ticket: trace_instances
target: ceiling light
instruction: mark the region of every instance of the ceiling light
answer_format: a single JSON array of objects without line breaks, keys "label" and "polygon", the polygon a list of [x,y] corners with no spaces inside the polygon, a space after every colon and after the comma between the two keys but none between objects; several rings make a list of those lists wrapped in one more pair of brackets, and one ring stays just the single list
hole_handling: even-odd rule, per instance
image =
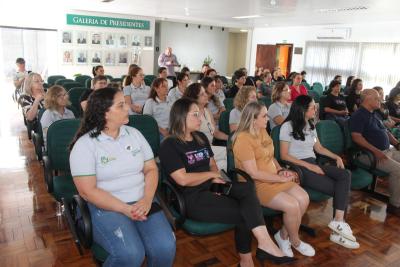
[{"label": "ceiling light", "polygon": [[335,8],[330,8],[316,10],[319,12],[322,13],[333,13],[342,12],[357,11],[366,10],[369,8],[365,6],[355,6],[353,7]]},{"label": "ceiling light", "polygon": [[257,18],[261,17],[261,15],[255,14],[256,15],[252,15],[238,16],[233,17],[231,18],[238,19],[246,19],[253,18]]},{"label": "ceiling light", "polygon": [[248,30],[244,29],[240,29],[240,32],[248,32]]},{"label": "ceiling light", "polygon": [[115,0],[101,0],[101,2],[106,3],[113,2]]}]

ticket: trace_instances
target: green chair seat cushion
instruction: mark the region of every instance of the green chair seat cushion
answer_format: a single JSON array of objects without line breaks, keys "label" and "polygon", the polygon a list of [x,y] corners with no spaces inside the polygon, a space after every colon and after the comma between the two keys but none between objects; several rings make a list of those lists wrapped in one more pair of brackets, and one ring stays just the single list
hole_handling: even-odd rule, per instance
[{"label": "green chair seat cushion", "polygon": [[369,169],[369,165],[363,163],[358,160],[354,160],[353,164],[354,163],[357,167],[367,170],[371,173],[376,176],[382,177],[386,177],[389,176],[389,173],[386,172],[378,169],[370,170]]},{"label": "green chair seat cushion", "polygon": [[262,207],[263,212],[263,216],[266,217],[272,217],[278,215],[282,213],[281,211],[274,210],[267,207]]},{"label": "green chair seat cushion", "polygon": [[236,226],[231,224],[212,223],[196,221],[191,219],[186,219],[183,224],[182,227],[184,230],[193,235],[203,236],[217,234],[234,228]]},{"label": "green chair seat cushion", "polygon": [[352,170],[351,174],[351,188],[356,190],[364,188],[368,186],[372,183],[373,179],[373,176],[368,171],[361,168],[356,168],[358,169]]},{"label": "green chair seat cushion", "polygon": [[105,262],[109,254],[104,248],[95,242],[94,241],[91,247],[91,250],[93,254],[95,259],[101,262]]},{"label": "green chair seat cushion", "polygon": [[53,179],[53,191],[52,193],[54,197],[57,201],[61,202],[62,198],[69,202],[72,200],[73,195],[78,194],[78,193],[72,179],[73,179],[71,175],[66,175],[64,176],[54,176]]},{"label": "green chair seat cushion", "polygon": [[319,202],[324,201],[332,197],[321,192],[305,187],[304,189],[308,194],[311,201],[315,202]]}]

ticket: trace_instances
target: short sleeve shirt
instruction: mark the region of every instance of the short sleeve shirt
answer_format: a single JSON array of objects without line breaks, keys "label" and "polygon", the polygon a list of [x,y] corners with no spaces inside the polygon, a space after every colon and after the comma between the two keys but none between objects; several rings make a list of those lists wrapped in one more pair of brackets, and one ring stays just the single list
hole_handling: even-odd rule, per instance
[{"label": "short sleeve shirt", "polygon": [[176,101],[181,98],[182,98],[183,94],[179,89],[178,87],[175,87],[171,89],[168,94],[167,99],[167,100],[171,105],[172,106],[175,102]]},{"label": "short sleeve shirt", "polygon": [[127,126],[121,126],[119,136],[115,139],[102,132],[98,137],[91,138],[88,133],[79,138],[72,150],[70,156],[70,161],[71,173],[75,180],[82,176],[96,176],[97,187],[110,193],[115,197],[126,203],[136,201],[140,199],[144,196],[144,189],[145,183],[143,170],[145,161],[153,159],[153,153],[150,146],[142,134],[134,128]]},{"label": "short sleeve shirt", "polygon": [[[28,75],[28,71],[23,71],[25,72],[18,72],[14,73],[13,80],[16,81],[20,80],[22,78],[26,78]],[[15,88],[18,89],[19,89],[23,87],[23,82],[19,88]]]},{"label": "short sleeve shirt", "polygon": [[145,103],[143,110],[143,114],[146,114],[152,116],[157,122],[157,123],[160,128],[168,129],[169,127],[169,121],[171,106],[168,101],[161,102],[157,97],[156,100],[149,98]]},{"label": "short sleeve shirt", "polygon": [[241,115],[241,111],[240,111],[236,108],[235,108],[230,111],[229,120],[229,124],[239,124]]},{"label": "short sleeve shirt", "polygon": [[368,110],[361,106],[358,110],[354,112],[349,121],[350,125],[350,131],[355,133],[359,133],[371,144],[380,150],[384,150],[389,149],[390,145],[389,137],[386,129],[382,121],[378,116],[380,116],[375,112],[369,112]]},{"label": "short sleeve shirt", "polygon": [[354,94],[349,94],[346,99],[346,103],[348,110],[350,114],[354,112],[355,110],[355,105],[357,108],[359,107],[361,103],[361,99],[360,95]]},{"label": "short sleeve shirt", "polygon": [[[47,109],[43,114],[40,121],[43,131],[49,127],[50,127],[50,125],[56,121],[63,119],[74,119],[75,117],[72,111],[66,108],[65,109],[63,114],[61,114],[55,110],[51,110]],[[43,135],[44,142],[46,142],[46,134]]]},{"label": "short sleeve shirt", "polygon": [[[24,115],[25,117],[28,111],[29,111],[33,104],[35,100],[36,99],[31,96],[27,95],[22,95],[20,99],[20,104]],[[38,110],[44,108],[44,102],[43,100],[39,102]]]},{"label": "short sleeve shirt", "polygon": [[288,154],[298,159],[316,158],[313,148],[317,140],[317,134],[315,128],[312,130],[308,124],[304,131],[305,141],[295,139],[292,134],[293,130],[291,121],[287,121],[281,126],[279,140],[284,141],[289,143],[289,149]]},{"label": "short sleeve shirt", "polygon": [[271,130],[278,125],[274,122],[275,117],[281,116],[285,119],[289,114],[291,105],[289,104],[285,105],[277,101],[270,105],[270,106],[268,109],[268,114]]},{"label": "short sleeve shirt", "polygon": [[328,95],[326,98],[325,107],[328,107],[335,110],[341,111],[346,110],[347,106],[346,105],[346,101],[344,97],[345,96],[340,95],[336,96],[332,94],[328,94]]},{"label": "short sleeve shirt", "polygon": [[150,87],[143,84],[139,87],[134,87],[134,85],[132,83],[131,85],[125,86],[123,89],[124,95],[126,96],[130,96],[131,98],[132,103],[135,104],[142,106],[143,106],[147,99],[148,99],[150,91]]},{"label": "short sleeve shirt", "polygon": [[296,86],[289,86],[290,90],[291,97],[291,101],[294,101],[298,96],[303,95],[308,95],[308,92],[305,86],[301,84],[300,86],[299,84],[299,90],[300,92],[297,91],[295,87]]}]

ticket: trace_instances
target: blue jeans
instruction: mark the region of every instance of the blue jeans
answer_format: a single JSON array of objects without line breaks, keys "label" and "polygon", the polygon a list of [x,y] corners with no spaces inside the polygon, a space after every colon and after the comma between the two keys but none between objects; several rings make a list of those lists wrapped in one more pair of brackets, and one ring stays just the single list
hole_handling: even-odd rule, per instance
[{"label": "blue jeans", "polygon": [[88,203],[92,221],[93,235],[94,241],[103,247],[109,253],[108,257],[104,263],[103,267],[116,266],[120,267],[129,266],[141,267],[145,256],[147,257],[147,266],[152,267],[164,267],[172,266],[174,261],[176,245],[174,234],[163,212],[161,211],[154,213],[148,217],[146,221],[135,221],[120,213],[101,209],[90,203]]}]

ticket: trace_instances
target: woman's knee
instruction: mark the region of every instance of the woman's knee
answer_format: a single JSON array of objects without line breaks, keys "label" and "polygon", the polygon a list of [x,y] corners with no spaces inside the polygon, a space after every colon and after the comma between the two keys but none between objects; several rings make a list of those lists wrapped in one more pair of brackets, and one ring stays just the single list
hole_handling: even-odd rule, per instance
[{"label": "woman's knee", "polygon": [[[110,255],[110,259],[107,259],[107,261],[110,261],[110,266],[133,266],[137,267],[141,266],[144,260],[145,256],[145,251],[143,246],[141,245],[137,245],[139,246],[125,246],[121,247],[117,250],[112,252]],[[104,264],[107,265],[108,267],[108,264]]]},{"label": "woman's knee", "polygon": [[287,213],[288,214],[298,214],[300,211],[300,205],[299,201],[295,198],[291,196],[287,196],[283,201],[283,212]]},{"label": "woman's knee", "polygon": [[148,247],[152,247],[147,251],[148,259],[148,263],[153,263],[148,265],[151,266],[172,266],[175,257],[176,247],[176,242],[175,237],[173,233],[171,233],[171,238],[166,239],[166,238],[161,239],[163,240],[157,240],[152,244]]}]

